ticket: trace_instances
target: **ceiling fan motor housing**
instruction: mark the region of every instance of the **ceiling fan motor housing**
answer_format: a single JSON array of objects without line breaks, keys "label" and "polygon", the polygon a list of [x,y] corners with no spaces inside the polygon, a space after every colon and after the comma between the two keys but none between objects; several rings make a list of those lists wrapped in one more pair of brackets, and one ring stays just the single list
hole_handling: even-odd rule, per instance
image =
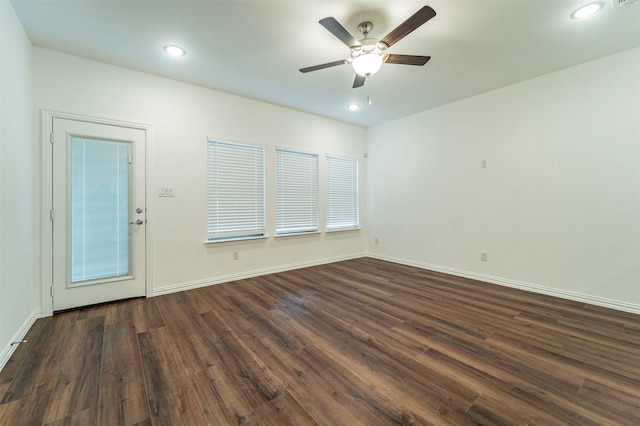
[{"label": "ceiling fan motor housing", "polygon": [[358,30],[364,35],[363,39],[359,40],[360,45],[352,46],[351,49],[351,56],[353,60],[360,56],[366,54],[374,54],[382,57],[385,53],[388,47],[385,43],[377,39],[369,38],[368,35],[373,28],[373,24],[368,21],[358,24]]},{"label": "ceiling fan motor housing", "polygon": [[351,49],[351,54],[352,60],[362,55],[367,54],[374,54],[382,56],[386,53],[387,47],[384,43],[376,39],[370,38],[365,38],[360,41],[360,46],[353,46]]}]

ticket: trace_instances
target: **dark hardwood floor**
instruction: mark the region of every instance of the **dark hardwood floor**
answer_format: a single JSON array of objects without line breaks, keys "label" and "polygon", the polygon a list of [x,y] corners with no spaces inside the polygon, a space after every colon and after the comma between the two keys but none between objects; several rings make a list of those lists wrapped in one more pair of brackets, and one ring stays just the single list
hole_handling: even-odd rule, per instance
[{"label": "dark hardwood floor", "polygon": [[37,321],[0,375],[0,425],[154,425],[307,425],[466,424],[545,425],[640,425],[640,316],[365,258],[213,286],[149,299],[138,299],[67,312]]}]

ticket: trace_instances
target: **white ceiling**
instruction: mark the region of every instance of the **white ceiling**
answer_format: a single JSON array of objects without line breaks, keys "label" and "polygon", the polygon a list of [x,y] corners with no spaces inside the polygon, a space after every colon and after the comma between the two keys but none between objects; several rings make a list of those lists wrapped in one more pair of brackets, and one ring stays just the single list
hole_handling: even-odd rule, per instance
[{"label": "white ceiling", "polygon": [[[34,45],[187,82],[368,127],[621,51],[640,46],[640,5],[617,7],[609,0],[601,0],[605,8],[590,19],[581,21],[570,18],[571,11],[593,0],[528,0],[312,1],[306,0],[254,1],[54,0],[12,0],[15,9]],[[305,74],[298,72],[299,68],[347,58],[350,50],[317,22],[331,15],[359,40],[358,24],[366,19],[374,23],[372,37],[381,38],[426,4],[434,8],[438,15],[390,48],[390,53],[433,56],[424,67],[387,64],[361,88],[351,89],[355,75],[349,64]],[[177,59],[167,57],[162,47],[173,42],[186,49],[187,56]],[[345,108],[352,101],[363,107],[354,113]],[[369,95],[374,102],[370,107],[365,101]]]}]

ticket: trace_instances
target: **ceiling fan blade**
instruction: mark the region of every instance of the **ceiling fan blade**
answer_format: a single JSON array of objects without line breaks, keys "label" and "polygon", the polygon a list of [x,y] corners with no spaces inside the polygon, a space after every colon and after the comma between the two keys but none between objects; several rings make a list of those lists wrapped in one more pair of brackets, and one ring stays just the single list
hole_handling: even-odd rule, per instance
[{"label": "ceiling fan blade", "polygon": [[403,55],[401,54],[389,54],[385,62],[391,64],[416,65],[421,66],[426,64],[431,58],[430,56]]},{"label": "ceiling fan blade", "polygon": [[303,73],[312,72],[310,71],[315,71],[340,65],[346,64],[349,62],[346,60],[339,60],[337,61],[331,62],[313,66],[302,68],[299,71]]},{"label": "ceiling fan blade", "polygon": [[429,6],[424,6],[418,11],[384,37],[381,41],[390,47],[435,16],[436,12]]},{"label": "ceiling fan blade", "polygon": [[350,48],[353,46],[359,46],[360,44],[335,18],[331,17],[326,18],[322,19],[318,22],[341,41]]},{"label": "ceiling fan blade", "polygon": [[352,88],[357,88],[363,86],[366,80],[366,77],[356,74],[356,75]]}]

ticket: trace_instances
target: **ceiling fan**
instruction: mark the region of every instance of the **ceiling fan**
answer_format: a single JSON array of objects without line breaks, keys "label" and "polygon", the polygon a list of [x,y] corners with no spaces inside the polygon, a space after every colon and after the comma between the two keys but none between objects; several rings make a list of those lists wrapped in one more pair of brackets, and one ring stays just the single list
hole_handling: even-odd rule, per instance
[{"label": "ceiling fan", "polygon": [[353,86],[355,88],[363,86],[367,78],[376,73],[384,63],[422,66],[432,57],[423,56],[396,54],[387,54],[387,49],[435,16],[436,12],[430,6],[424,6],[405,21],[380,40],[367,37],[374,26],[370,21],[363,22],[357,27],[364,36],[359,42],[333,17],[324,18],[318,22],[337,38],[350,48],[351,52],[350,58],[308,67],[301,68],[300,72],[304,73],[346,64],[351,64],[356,74]]}]

